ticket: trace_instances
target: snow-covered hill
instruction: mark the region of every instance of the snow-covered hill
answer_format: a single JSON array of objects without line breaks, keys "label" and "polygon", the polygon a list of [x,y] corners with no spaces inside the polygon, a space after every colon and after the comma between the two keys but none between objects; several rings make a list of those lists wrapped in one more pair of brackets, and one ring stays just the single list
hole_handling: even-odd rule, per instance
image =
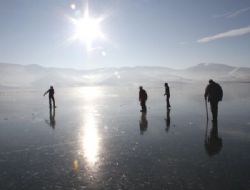
[{"label": "snow-covered hill", "polygon": [[72,69],[50,68],[44,67],[37,65],[30,65],[24,66],[24,65],[0,63],[0,87],[47,87],[52,84],[60,87],[92,85],[141,85],[145,84],[150,85],[155,85],[164,83],[165,81],[170,82],[189,82],[206,81],[211,78],[219,81],[242,82],[250,82],[250,68],[235,67],[222,64],[216,64],[212,63],[208,64],[203,63],[186,69],[179,70],[162,67],[133,67],[111,68],[106,68],[91,70],[78,70]]}]

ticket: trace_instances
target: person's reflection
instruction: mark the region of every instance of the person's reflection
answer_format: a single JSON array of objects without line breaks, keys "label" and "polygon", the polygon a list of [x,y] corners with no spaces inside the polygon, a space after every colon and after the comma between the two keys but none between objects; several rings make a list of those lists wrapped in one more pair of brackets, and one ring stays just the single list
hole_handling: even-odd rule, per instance
[{"label": "person's reflection", "polygon": [[217,121],[213,121],[215,122],[212,122],[212,127],[210,131],[210,133],[211,134],[207,135],[207,131],[206,129],[205,142],[205,147],[206,151],[209,156],[213,156],[217,154],[221,151],[223,145],[222,140],[218,135],[218,130]]},{"label": "person's reflection", "polygon": [[167,108],[166,119],[165,117],[166,126],[165,131],[168,132],[170,128],[170,110],[171,109]]},{"label": "person's reflection", "polygon": [[142,111],[141,116],[139,123],[140,129],[140,134],[143,135],[143,133],[147,130],[148,126],[148,122],[147,119],[146,114],[147,113],[143,112]]},{"label": "person's reflection", "polygon": [[49,120],[50,121],[46,120],[45,121],[48,125],[54,129],[55,129],[56,124],[55,115],[55,109],[51,108],[50,107],[49,114]]}]

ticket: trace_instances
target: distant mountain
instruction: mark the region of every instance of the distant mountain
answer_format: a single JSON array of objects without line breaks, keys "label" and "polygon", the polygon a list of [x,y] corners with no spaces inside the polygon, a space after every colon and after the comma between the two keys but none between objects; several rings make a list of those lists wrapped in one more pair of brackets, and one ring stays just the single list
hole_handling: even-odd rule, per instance
[{"label": "distant mountain", "polygon": [[190,78],[193,80],[201,80],[211,78],[221,81],[225,81],[242,82],[249,82],[250,80],[250,68],[242,67],[236,67],[230,66],[223,64],[209,63],[201,63],[197,65],[186,69],[179,73],[184,77],[186,78]]},{"label": "distant mountain", "polygon": [[190,67],[186,69],[187,71],[196,72],[228,72],[235,68],[236,67],[229,66],[224,64],[208,63],[201,63],[195,66],[191,67]]},{"label": "distant mountain", "polygon": [[206,81],[211,78],[221,81],[242,82],[250,82],[250,68],[236,67],[220,64],[216,64],[212,63],[208,64],[202,63],[186,69],[179,70],[163,67],[133,67],[111,68],[106,68],[90,70],[80,70],[72,69],[52,68],[44,67],[37,65],[24,65],[0,63],[0,87],[12,88],[21,87],[40,87],[47,87],[52,84],[58,87],[94,85],[134,85],[136,86],[145,84],[150,85],[154,85],[161,84],[166,81],[171,82],[179,82],[184,83],[189,82]]}]

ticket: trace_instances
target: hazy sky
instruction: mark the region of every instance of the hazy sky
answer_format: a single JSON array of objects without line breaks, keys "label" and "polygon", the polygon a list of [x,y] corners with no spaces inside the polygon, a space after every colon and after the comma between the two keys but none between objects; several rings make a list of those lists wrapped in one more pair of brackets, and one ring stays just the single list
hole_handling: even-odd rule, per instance
[{"label": "hazy sky", "polygon": [[79,39],[71,40],[76,31],[76,25],[71,21],[82,19],[87,6],[87,0],[0,0],[0,62],[23,64],[37,64],[54,67],[91,68],[102,67],[139,66],[165,66],[175,68],[188,67],[202,62],[211,63],[221,63],[238,66],[250,66],[250,0],[244,0],[92,0],[88,0],[89,16],[97,19],[102,18],[99,26],[104,38],[97,38],[92,41],[91,50],[86,48],[86,44]]}]

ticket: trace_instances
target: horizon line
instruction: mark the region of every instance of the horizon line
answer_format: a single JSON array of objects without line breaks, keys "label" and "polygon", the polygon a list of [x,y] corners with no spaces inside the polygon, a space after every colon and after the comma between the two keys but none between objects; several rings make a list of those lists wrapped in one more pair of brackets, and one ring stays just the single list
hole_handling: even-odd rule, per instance
[{"label": "horizon line", "polygon": [[41,65],[39,64],[22,64],[14,63],[0,62],[0,66],[2,64],[10,65],[23,66],[37,66],[48,69],[65,69],[83,71],[87,71],[103,69],[114,69],[131,68],[162,68],[176,70],[183,70],[187,69],[201,65],[222,65],[230,67],[241,68],[250,68],[250,67],[244,66],[238,66],[221,63],[216,63],[210,62],[212,63],[207,63],[203,62],[195,64],[194,65],[182,68],[173,68],[168,66],[160,65],[152,66],[154,65],[149,65],[141,66],[143,65],[127,66],[122,66],[118,67],[114,66],[107,67],[89,68],[82,68],[66,67],[48,66]]}]

